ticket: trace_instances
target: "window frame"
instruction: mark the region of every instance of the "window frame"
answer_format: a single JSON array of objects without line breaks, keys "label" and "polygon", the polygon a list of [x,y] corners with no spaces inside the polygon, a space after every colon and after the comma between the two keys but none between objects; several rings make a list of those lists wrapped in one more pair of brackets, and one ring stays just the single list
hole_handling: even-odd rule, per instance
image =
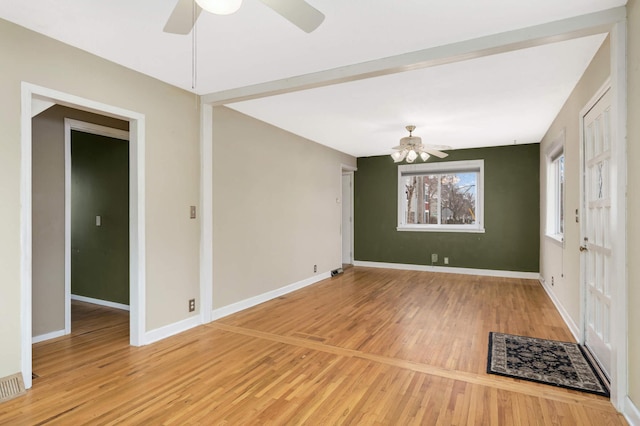
[{"label": "window frame", "polygon": [[[402,165],[398,167],[397,188],[397,231],[430,232],[451,232],[484,233],[484,159],[476,160],[453,161]],[[403,179],[408,175],[417,174],[421,175],[455,173],[462,173],[464,172],[471,172],[478,173],[478,178],[476,192],[476,223],[471,225],[457,224],[407,224],[403,223],[406,216],[405,208],[406,202],[406,197]]]},{"label": "window frame", "polygon": [[[564,234],[566,223],[566,167],[565,144],[565,134],[564,129],[553,141],[546,153],[546,176],[547,180],[546,185],[546,215],[545,236],[561,244],[564,244]],[[560,179],[560,170],[558,160],[563,159],[563,168],[562,179]],[[562,182],[562,189],[559,187]]]}]

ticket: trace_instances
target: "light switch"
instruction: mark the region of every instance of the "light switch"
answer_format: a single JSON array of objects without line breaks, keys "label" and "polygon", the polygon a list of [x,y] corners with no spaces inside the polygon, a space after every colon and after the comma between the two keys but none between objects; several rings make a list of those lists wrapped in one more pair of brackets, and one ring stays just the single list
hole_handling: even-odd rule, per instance
[{"label": "light switch", "polygon": [[97,227],[101,226],[101,216],[97,215],[99,216],[96,216],[96,226],[99,226]]},{"label": "light switch", "polygon": [[196,217],[196,206],[190,206],[190,217],[191,219],[195,219]]}]

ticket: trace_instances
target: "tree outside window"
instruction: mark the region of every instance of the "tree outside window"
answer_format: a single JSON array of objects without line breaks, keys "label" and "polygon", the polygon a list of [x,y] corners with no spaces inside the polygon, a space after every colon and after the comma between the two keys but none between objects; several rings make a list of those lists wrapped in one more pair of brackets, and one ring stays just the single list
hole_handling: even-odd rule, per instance
[{"label": "tree outside window", "polygon": [[[412,166],[401,166],[399,190],[403,192],[399,206],[399,230],[421,230],[431,228],[468,228],[473,227],[480,228],[478,211],[479,207],[478,195],[482,172],[482,166],[477,162],[450,162],[446,163],[423,164]],[[442,172],[436,173],[429,170],[438,168],[446,169]],[[406,226],[410,229],[400,229]]]},{"label": "tree outside window", "polygon": [[406,224],[474,224],[476,219],[476,199],[477,173],[459,173],[457,174],[444,174],[407,177],[405,185],[407,206],[406,211]]}]

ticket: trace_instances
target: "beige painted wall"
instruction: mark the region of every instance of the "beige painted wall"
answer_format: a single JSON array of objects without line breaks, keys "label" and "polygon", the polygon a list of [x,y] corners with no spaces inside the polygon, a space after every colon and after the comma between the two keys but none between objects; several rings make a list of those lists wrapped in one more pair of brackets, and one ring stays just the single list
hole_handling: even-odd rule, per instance
[{"label": "beige painted wall", "polygon": [[198,100],[191,94],[0,19],[0,57],[4,58],[0,75],[0,198],[0,345],[0,378],[21,371],[20,348],[21,329],[20,268],[20,190],[21,168],[20,133],[21,85],[24,81],[144,114],[146,118],[146,217],[147,331],[188,318],[187,299],[199,296],[199,220],[189,220],[189,205],[198,205],[199,196],[199,113],[196,107]]},{"label": "beige painted wall", "polygon": [[[580,238],[580,224],[575,222],[575,211],[580,208],[580,156],[579,113],[602,86],[610,74],[610,45],[608,37],[595,56],[541,142],[540,172],[541,186],[541,275],[578,328],[580,323],[580,258],[579,254]],[[565,131],[565,223],[564,246],[545,235],[547,214],[546,190],[547,178],[546,155],[551,145],[562,132]],[[554,286],[550,287],[553,276]]]},{"label": "beige painted wall", "polygon": [[640,225],[637,219],[640,215],[640,154],[640,78],[640,2],[636,0],[629,0],[627,5],[628,15],[627,77],[628,81],[628,127],[627,131],[628,163],[628,209],[627,213],[628,251],[628,280],[629,284],[628,311],[628,335],[629,395],[635,406],[640,409],[640,308],[640,264],[638,260],[640,253]]},{"label": "beige painted wall", "polygon": [[32,323],[33,337],[64,329],[64,207],[65,196],[64,119],[69,118],[128,131],[128,122],[56,105],[33,118],[32,123],[32,233]]},{"label": "beige painted wall", "polygon": [[312,142],[227,108],[214,108],[214,123],[213,173],[214,183],[213,197],[214,269],[213,308],[219,308],[314,276],[313,267],[316,263],[320,274],[341,266],[341,205],[335,201],[341,198],[341,163],[356,167],[355,158]]}]

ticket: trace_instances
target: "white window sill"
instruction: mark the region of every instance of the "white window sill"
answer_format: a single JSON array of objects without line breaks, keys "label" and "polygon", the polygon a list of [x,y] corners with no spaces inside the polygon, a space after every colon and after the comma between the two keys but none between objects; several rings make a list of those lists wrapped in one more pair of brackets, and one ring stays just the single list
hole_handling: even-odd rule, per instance
[{"label": "white window sill", "polygon": [[546,238],[552,242],[562,247],[564,247],[564,239],[562,234],[545,234]]},{"label": "white window sill", "polygon": [[441,232],[476,233],[485,233],[485,229],[477,227],[456,226],[452,225],[448,226],[442,226],[406,225],[402,225],[397,227],[397,231],[410,232]]}]

